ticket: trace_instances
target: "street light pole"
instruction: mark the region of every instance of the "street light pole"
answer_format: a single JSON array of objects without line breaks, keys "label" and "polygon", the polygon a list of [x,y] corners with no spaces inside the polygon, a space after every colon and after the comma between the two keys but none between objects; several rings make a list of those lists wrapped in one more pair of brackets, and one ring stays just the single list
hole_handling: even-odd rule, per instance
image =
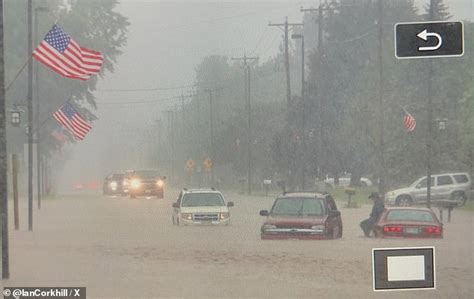
[{"label": "street light pole", "polygon": [[242,57],[232,58],[232,60],[243,60],[244,66],[245,93],[244,91],[245,96],[247,116],[247,191],[250,196],[252,189],[252,139],[251,130],[252,126],[251,112],[251,71],[250,66],[248,63],[249,60],[258,60],[258,57],[248,57],[245,55]]},{"label": "street light pole", "polygon": [[[36,133],[36,142],[37,146],[36,150],[37,180],[37,199],[38,209],[42,208],[41,207],[41,203],[42,179],[42,163],[42,158],[40,142],[40,115],[39,92],[39,86],[38,63],[35,66],[35,111]],[[34,32],[35,44],[38,44],[38,12],[43,12],[47,11],[47,7],[40,7],[42,6],[34,8]]]},{"label": "street light pole", "polygon": [[211,163],[212,161],[210,172],[211,170],[211,187],[215,187],[214,169],[215,163],[214,139],[214,125],[213,104],[213,99],[212,90],[208,90],[209,94],[209,103],[210,123],[210,155]]},{"label": "street light pole", "polygon": [[302,160],[300,164],[302,169],[302,181],[301,183],[303,191],[305,189],[306,171],[305,155],[306,153],[306,137],[305,132],[306,122],[305,118],[306,112],[305,86],[305,50],[304,35],[300,34],[293,34],[292,37],[294,39],[301,39],[301,52],[302,60],[301,58],[302,63],[301,70],[302,71],[301,78],[302,82],[301,83],[301,99],[303,107],[302,108],[302,124],[301,137],[303,148],[303,152],[300,158]]}]

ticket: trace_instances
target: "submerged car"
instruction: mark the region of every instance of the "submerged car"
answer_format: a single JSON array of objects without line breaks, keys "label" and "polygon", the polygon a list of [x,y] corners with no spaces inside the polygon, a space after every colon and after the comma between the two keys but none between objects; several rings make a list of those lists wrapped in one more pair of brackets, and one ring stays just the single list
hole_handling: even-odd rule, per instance
[{"label": "submerged car", "polygon": [[230,210],[229,208],[234,206],[233,202],[230,201],[226,203],[221,192],[213,189],[193,189],[189,190],[185,189],[178,195],[176,202],[172,204],[173,209],[172,218],[172,223],[176,225],[229,225],[231,219]]},{"label": "submerged car", "polygon": [[[435,203],[438,202],[449,202],[453,204],[461,206],[464,205],[468,198],[471,187],[471,179],[469,173],[445,173],[441,174],[435,174],[431,176],[431,201]],[[408,187],[394,190],[387,192],[385,196],[386,201],[390,204],[398,206],[410,206],[416,204],[421,204],[427,202],[427,177],[425,176],[418,179]]]},{"label": "submerged car", "polygon": [[121,194],[123,191],[123,179],[124,175],[121,173],[112,173],[114,174],[109,174],[105,179],[103,185],[103,194],[106,195],[114,195]]},{"label": "submerged car", "polygon": [[138,196],[155,196],[160,199],[164,198],[164,181],[166,178],[166,176],[162,176],[155,170],[136,170],[130,174],[130,178],[128,180],[128,187],[129,193],[131,198],[135,198]]},{"label": "submerged car", "polygon": [[264,210],[260,211],[260,216],[268,216],[261,228],[261,239],[265,240],[272,239],[336,239],[342,237],[343,227],[340,210],[339,211],[333,198],[328,193],[296,192],[291,193],[286,193],[275,200],[270,211]]},{"label": "submerged car", "polygon": [[384,211],[376,224],[374,228],[375,236],[383,238],[443,238],[443,224],[438,219],[435,214],[431,209],[425,208],[401,207],[387,207]]}]

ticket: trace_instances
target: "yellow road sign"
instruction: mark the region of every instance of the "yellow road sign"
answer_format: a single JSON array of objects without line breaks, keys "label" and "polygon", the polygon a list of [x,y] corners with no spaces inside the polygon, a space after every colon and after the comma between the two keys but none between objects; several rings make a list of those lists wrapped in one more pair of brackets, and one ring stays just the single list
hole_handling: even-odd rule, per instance
[{"label": "yellow road sign", "polygon": [[205,170],[209,172],[210,171],[211,171],[213,164],[211,160],[212,159],[206,158],[203,162],[203,166]]}]

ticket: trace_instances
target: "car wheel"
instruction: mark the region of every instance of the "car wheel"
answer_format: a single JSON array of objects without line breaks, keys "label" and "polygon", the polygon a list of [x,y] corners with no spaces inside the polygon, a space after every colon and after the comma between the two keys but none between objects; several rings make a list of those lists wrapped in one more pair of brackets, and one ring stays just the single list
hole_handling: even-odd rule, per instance
[{"label": "car wheel", "polygon": [[172,216],[172,224],[175,225],[176,224],[175,221],[174,216]]},{"label": "car wheel", "polygon": [[451,200],[453,201],[459,204],[457,205],[459,206],[464,206],[467,200],[467,197],[462,193],[458,192],[453,194],[452,193]]},{"label": "car wheel", "polygon": [[339,226],[335,226],[332,231],[331,237],[332,239],[336,239],[341,237],[341,228]]},{"label": "car wheel", "polygon": [[410,196],[406,195],[400,195],[396,200],[396,205],[399,206],[411,206],[413,203],[412,198]]}]

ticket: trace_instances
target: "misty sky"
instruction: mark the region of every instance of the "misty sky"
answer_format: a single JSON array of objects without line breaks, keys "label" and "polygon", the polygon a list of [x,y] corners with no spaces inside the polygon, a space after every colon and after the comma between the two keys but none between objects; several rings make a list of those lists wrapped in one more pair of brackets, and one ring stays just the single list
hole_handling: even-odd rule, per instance
[{"label": "misty sky", "polygon": [[[98,84],[97,99],[99,120],[94,123],[93,129],[84,141],[69,147],[72,151],[71,161],[65,165],[65,179],[80,179],[96,176],[99,180],[106,172],[120,170],[113,167],[118,159],[128,159],[127,155],[138,155],[143,148],[137,148],[137,153],[121,153],[119,146],[114,153],[104,152],[107,142],[128,143],[132,142],[143,145],[149,138],[153,138],[152,133],[135,129],[139,127],[145,128],[157,120],[163,118],[161,112],[177,105],[179,101],[171,101],[149,104],[129,104],[131,102],[167,98],[189,93],[190,90],[182,89],[164,91],[109,91],[120,89],[143,89],[189,85],[194,84],[195,68],[202,58],[209,55],[240,56],[244,54],[259,56],[262,62],[276,54],[281,41],[282,31],[276,28],[267,26],[269,22],[281,23],[287,15],[290,22],[301,22],[302,18],[300,7],[315,7],[319,1],[223,1],[215,2],[193,1],[151,1],[123,0],[118,10],[129,19],[130,23],[127,45],[123,49],[123,53],[118,59],[114,74],[109,74]],[[472,0],[446,0],[454,19],[466,20],[474,20],[474,5]],[[131,159],[122,167],[131,168],[140,163],[137,159]],[[416,4],[421,9],[426,1],[416,0]],[[128,104],[116,105],[109,102],[124,102]]]}]

